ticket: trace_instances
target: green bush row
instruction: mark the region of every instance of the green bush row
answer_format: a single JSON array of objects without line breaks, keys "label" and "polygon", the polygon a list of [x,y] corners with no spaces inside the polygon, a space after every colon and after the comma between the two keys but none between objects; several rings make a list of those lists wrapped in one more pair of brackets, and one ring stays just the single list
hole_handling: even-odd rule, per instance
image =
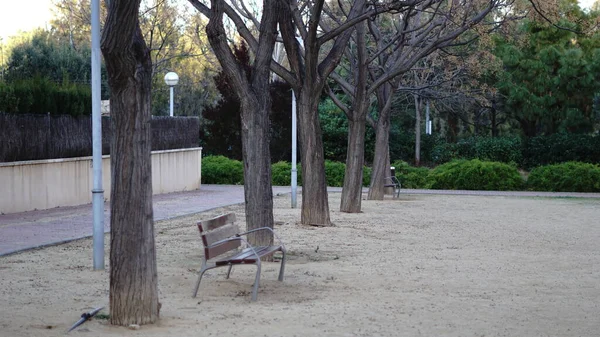
[{"label": "green bush row", "polygon": [[404,161],[399,160],[392,163],[392,165],[395,169],[395,174],[401,184],[402,188],[417,189],[422,189],[429,188],[429,175],[430,169],[423,167],[415,167],[411,166]]},{"label": "green bush row", "polygon": [[539,167],[532,170],[529,175],[527,181],[529,190],[563,192],[600,192],[600,166],[587,163],[571,162],[556,164]]},{"label": "green bush row", "polygon": [[600,192],[600,165],[577,162],[570,162],[543,166],[533,169],[525,181],[514,165],[496,162],[486,162],[475,159],[470,161],[464,160],[456,160],[439,166],[431,170],[424,168],[414,168],[404,162],[398,161],[393,163],[396,169],[396,175],[404,188],[420,188],[464,190],[524,190],[562,192]]},{"label": "green bush row", "polygon": [[[421,188],[463,190],[494,190],[501,191],[524,190],[567,192],[600,192],[600,166],[586,163],[572,162],[539,167],[531,171],[526,182],[515,166],[510,164],[472,159],[474,160],[455,160],[444,164],[432,169],[413,167],[402,161],[395,161],[392,165],[396,170],[396,176],[401,182],[403,188]],[[208,156],[203,158],[202,165],[202,175],[203,183],[212,184],[230,184],[239,185],[243,184],[243,166],[240,161],[229,159],[223,156]],[[325,161],[327,186],[342,187],[345,171],[345,163]],[[279,162],[272,165],[272,183],[276,186],[285,186],[290,185],[291,164],[287,162]],[[363,186],[368,186],[372,169],[365,167],[363,173]],[[302,176],[300,166],[298,164],[298,185],[302,185]]]},{"label": "green bush row", "polygon": [[17,81],[10,83],[4,83],[0,82],[0,112],[26,114],[24,113],[61,115],[69,115],[73,116],[88,115],[91,113],[91,90],[89,85],[74,84],[70,83],[60,85],[44,78],[37,77],[32,79]]},{"label": "green bush row", "polygon": [[488,162],[475,159],[470,161],[464,160],[456,160],[439,166],[432,170],[429,175],[429,187],[433,189],[449,189],[472,190],[496,190],[500,191],[511,190],[519,190],[523,188],[524,182],[516,167],[508,164],[497,162]]},{"label": "green bush row", "polygon": [[[210,184],[225,184],[240,185],[244,183],[243,166],[241,161],[230,159],[223,156],[205,156],[202,161],[202,177],[203,183]],[[326,160],[325,163],[326,181],[328,186],[337,187],[342,187],[345,173],[345,164],[343,163]],[[281,161],[272,165],[272,184],[275,186],[289,186],[291,182],[291,163]],[[367,187],[370,181],[371,168],[365,167],[363,173],[363,185]],[[298,185],[302,185],[302,177],[300,164],[297,165],[298,179]]]},{"label": "green bush row", "polygon": [[552,164],[571,162],[582,162],[596,164],[600,164],[600,134],[591,135],[589,134],[576,134],[558,133],[551,135],[534,137],[526,140],[523,145],[523,158],[522,167],[529,169],[540,166]]},{"label": "green bush row", "polygon": [[431,158],[435,164],[440,164],[452,161],[458,159],[479,159],[483,161],[490,161],[508,163],[522,163],[522,148],[521,139],[517,137],[472,137],[463,139],[455,143],[438,142],[432,149]]},{"label": "green bush row", "polygon": [[485,161],[493,161],[514,164],[524,168],[529,169],[540,166],[571,161],[584,162],[596,164],[600,163],[600,135],[559,133],[546,136],[539,136],[523,140],[518,137],[474,137],[462,139],[455,143],[447,143],[442,140],[437,140],[430,151],[423,151],[422,156],[426,161],[437,165],[459,159],[469,160],[474,159]]},{"label": "green bush row", "polygon": [[207,156],[202,159],[201,173],[203,183],[210,184],[219,184],[240,185],[244,183],[243,169],[243,165],[241,161],[229,159],[223,156]]}]

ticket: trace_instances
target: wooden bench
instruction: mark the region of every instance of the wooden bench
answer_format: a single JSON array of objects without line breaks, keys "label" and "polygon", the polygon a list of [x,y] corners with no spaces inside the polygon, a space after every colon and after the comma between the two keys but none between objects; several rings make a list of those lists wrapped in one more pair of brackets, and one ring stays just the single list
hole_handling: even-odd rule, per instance
[{"label": "wooden bench", "polygon": [[392,176],[384,178],[384,188],[394,188],[394,192],[393,194],[394,198],[399,198],[400,193],[401,185],[400,181],[394,176]]},{"label": "wooden bench", "polygon": [[[271,228],[267,227],[256,228],[246,232],[240,233],[238,226],[235,223],[236,218],[234,213],[230,213],[207,220],[204,220],[197,223],[204,247],[204,254],[202,264],[197,282],[192,297],[196,297],[200,284],[203,275],[207,270],[219,267],[229,266],[226,278],[229,278],[233,265],[249,264],[253,264],[257,266],[257,270],[252,293],[252,300],[256,302],[260,278],[261,266],[261,258],[271,255],[278,251],[282,251],[282,257],[278,281],[283,281],[286,258],[286,251],[284,246],[279,238]],[[256,247],[251,246],[244,237],[248,234],[263,230],[267,230],[272,232],[279,242],[279,245]],[[246,244],[246,248],[240,249],[242,242]],[[216,258],[215,261],[209,262],[209,260]],[[224,257],[221,256],[225,254],[229,254]]]}]

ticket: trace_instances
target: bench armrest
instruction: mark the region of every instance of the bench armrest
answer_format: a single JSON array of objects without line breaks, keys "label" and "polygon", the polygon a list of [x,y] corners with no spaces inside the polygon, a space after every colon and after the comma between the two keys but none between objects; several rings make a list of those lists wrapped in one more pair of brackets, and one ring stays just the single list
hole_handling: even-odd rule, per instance
[{"label": "bench armrest", "polygon": [[273,235],[278,240],[281,247],[285,250],[285,247],[282,241],[272,228],[268,227],[259,227],[261,228],[256,228],[242,233],[236,234],[236,237],[244,236],[251,233],[263,230],[270,230]]}]

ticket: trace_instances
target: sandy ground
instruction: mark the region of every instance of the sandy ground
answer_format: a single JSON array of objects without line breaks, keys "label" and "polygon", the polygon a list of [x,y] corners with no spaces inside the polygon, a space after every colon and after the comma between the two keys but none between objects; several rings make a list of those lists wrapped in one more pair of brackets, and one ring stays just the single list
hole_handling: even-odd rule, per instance
[{"label": "sandy ground", "polygon": [[[278,264],[269,262],[263,269],[258,301],[250,302],[254,266],[235,267],[230,280],[225,279],[226,268],[209,271],[204,278],[197,299],[190,297],[200,263],[201,243],[194,221],[230,211],[236,212],[241,226],[245,226],[242,206],[235,206],[157,223],[159,288],[162,306],[160,323],[133,330],[110,326],[105,319],[93,319],[68,335],[79,336],[600,336],[600,203],[599,199],[494,197],[483,196],[402,195],[399,200],[363,201],[363,214],[346,214],[338,212],[340,193],[331,193],[330,197],[333,228],[315,228],[298,225],[300,210],[289,208],[289,195],[275,199],[275,219],[285,224],[276,226],[290,252],[285,282],[277,282]],[[85,311],[108,304],[108,271],[91,271],[92,255],[91,240],[87,239],[62,245],[0,258],[0,336],[62,336],[70,325]]]}]

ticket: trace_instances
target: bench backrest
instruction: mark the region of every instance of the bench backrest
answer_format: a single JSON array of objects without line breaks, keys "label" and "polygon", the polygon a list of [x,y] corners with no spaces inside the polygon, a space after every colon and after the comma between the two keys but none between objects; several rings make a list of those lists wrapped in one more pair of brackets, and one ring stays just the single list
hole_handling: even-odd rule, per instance
[{"label": "bench backrest", "polygon": [[235,223],[236,218],[234,213],[229,213],[210,219],[201,221],[197,223],[198,228],[205,248],[204,255],[205,259],[210,259],[240,247],[241,241],[237,240],[225,243],[211,248],[207,248],[212,244],[221,240],[231,237],[240,232],[238,227]]}]

